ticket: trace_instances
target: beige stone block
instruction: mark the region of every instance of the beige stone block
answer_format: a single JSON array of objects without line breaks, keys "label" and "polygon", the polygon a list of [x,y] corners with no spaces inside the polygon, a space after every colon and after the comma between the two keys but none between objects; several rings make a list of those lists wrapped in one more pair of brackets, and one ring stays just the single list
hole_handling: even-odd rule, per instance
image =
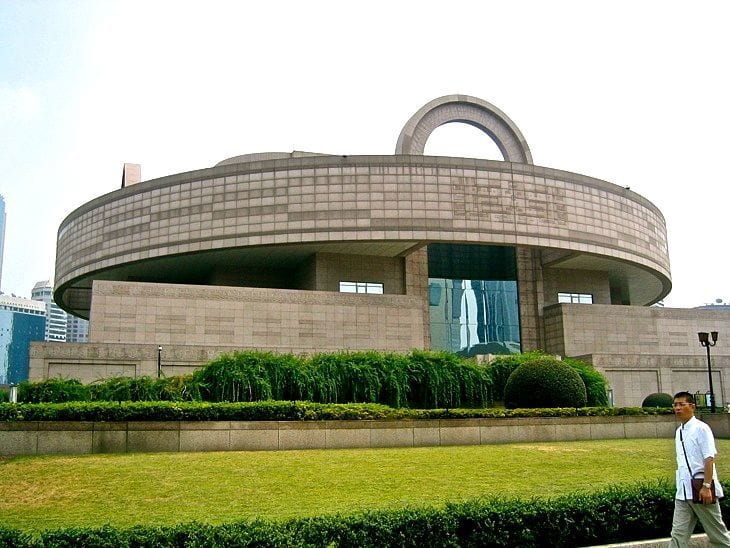
[{"label": "beige stone block", "polygon": [[417,428],[412,427],[386,428],[374,428],[370,431],[371,447],[410,447],[414,446],[414,432]]},{"label": "beige stone block", "polygon": [[[678,423],[673,420],[672,421],[660,422],[656,423],[656,434],[657,438],[666,438],[670,439],[674,437]],[[730,437],[730,430],[727,429],[727,423],[726,425],[726,429],[723,433],[723,435],[715,434],[716,437],[720,438],[726,438]]]},{"label": "beige stone block", "polygon": [[130,430],[128,434],[127,448],[129,452],[175,452],[179,451],[180,443],[180,434],[179,430],[158,432],[143,430]]},{"label": "beige stone block", "polygon": [[326,428],[324,422],[302,422],[298,423],[286,422],[281,422],[279,425],[279,448],[283,450],[290,449],[323,449],[327,447],[326,432]]},{"label": "beige stone block", "polygon": [[594,423],[590,425],[590,439],[598,440],[603,439],[621,439],[626,437],[626,434],[623,421],[610,421],[612,422],[598,423]]},{"label": "beige stone block", "polygon": [[526,425],[523,427],[512,429],[513,442],[519,443],[522,442],[533,442],[554,441],[558,440],[555,424],[538,424],[536,425]]},{"label": "beige stone block", "polygon": [[0,429],[0,455],[5,456],[28,455],[33,455],[37,453],[38,441],[38,432],[34,430],[4,430]]},{"label": "beige stone block", "polygon": [[490,444],[498,444],[510,442],[512,437],[512,427],[508,426],[494,424],[494,425],[487,424],[480,427],[480,443],[485,445]]},{"label": "beige stone block", "polygon": [[218,429],[214,427],[208,427],[209,425],[204,423],[196,428],[191,427],[180,430],[180,451],[226,451],[230,449],[230,431],[228,423],[225,429]]},{"label": "beige stone block", "polygon": [[280,449],[279,444],[279,431],[274,426],[266,429],[247,429],[231,430],[230,435],[230,449],[238,451],[258,451],[262,450],[269,451],[274,451]]},{"label": "beige stone block", "polygon": [[479,426],[462,426],[442,425],[440,428],[440,445],[480,445],[480,437]]},{"label": "beige stone block", "polygon": [[130,422],[127,441],[127,448],[129,452],[175,452],[180,450],[180,431],[178,422]]},{"label": "beige stone block", "polygon": [[93,431],[90,429],[70,429],[68,430],[56,430],[45,432],[44,435],[38,437],[38,443],[37,448],[38,454],[86,454],[92,452],[93,442]]},{"label": "beige stone block", "polygon": [[413,434],[413,447],[436,446],[441,445],[440,438],[440,427],[429,424],[425,424],[414,427]]},{"label": "beige stone block", "polygon": [[639,421],[627,420],[625,423],[625,428],[626,438],[657,438],[657,423],[653,421]]},{"label": "beige stone block", "polygon": [[590,439],[591,433],[591,425],[587,423],[575,423],[571,424],[555,424],[555,439],[558,441],[569,441]]},{"label": "beige stone block", "polygon": [[326,448],[361,448],[370,447],[370,428],[365,424],[361,424],[359,428],[333,428],[331,425],[326,431]]},{"label": "beige stone block", "polygon": [[127,434],[126,423],[123,423],[123,427],[115,430],[109,429],[94,429],[92,444],[92,453],[127,453]]}]

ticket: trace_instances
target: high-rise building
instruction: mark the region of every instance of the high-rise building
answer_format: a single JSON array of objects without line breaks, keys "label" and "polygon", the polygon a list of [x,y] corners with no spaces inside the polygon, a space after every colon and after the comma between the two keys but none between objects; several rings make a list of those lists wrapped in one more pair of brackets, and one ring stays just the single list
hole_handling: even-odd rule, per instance
[{"label": "high-rise building", "polygon": [[46,316],[45,331],[44,337],[46,341],[55,342],[65,342],[67,331],[67,313],[59,307],[56,304],[52,299],[52,283],[48,280],[44,280],[36,283],[32,290],[31,295],[32,300],[43,302],[45,305]]},{"label": "high-rise building", "polygon": [[29,347],[31,341],[44,341],[46,307],[44,303],[18,297],[6,295],[0,295],[0,384],[14,384],[28,379]]},{"label": "high-rise building", "polygon": [[0,194],[0,290],[2,287],[2,272],[4,249],[4,245],[5,229],[6,219],[5,204],[4,197]]},{"label": "high-rise building", "polygon": [[73,343],[83,343],[88,342],[89,321],[68,313],[67,318],[66,342]]}]

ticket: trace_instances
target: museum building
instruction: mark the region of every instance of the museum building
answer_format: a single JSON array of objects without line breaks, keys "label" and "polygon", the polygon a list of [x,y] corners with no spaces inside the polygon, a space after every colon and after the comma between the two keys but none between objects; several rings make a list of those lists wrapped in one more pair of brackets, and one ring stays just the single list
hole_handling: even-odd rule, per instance
[{"label": "museum building", "polygon": [[[227,159],[212,167],[141,182],[139,166],[125,164],[121,188],[82,205],[61,222],[57,242],[55,302],[68,312],[90,320],[88,344],[34,343],[31,348],[30,378],[69,376],[87,381],[114,375],[175,374],[189,371],[223,351],[251,348],[298,353],[344,350],[407,351],[416,348],[444,349],[472,357],[535,350],[587,359],[608,376],[616,405],[638,405],[647,393],[685,389],[700,391],[707,384],[703,350],[697,343],[697,331],[730,329],[730,312],[650,308],[668,294],[671,287],[666,225],[662,214],[651,202],[629,189],[587,176],[534,165],[529,147],[517,126],[495,106],[474,96],[450,95],[429,102],[409,119],[397,140],[395,154],[382,156],[332,155],[301,152],[250,154]],[[503,161],[423,155],[426,142],[436,128],[450,122],[468,123],[489,135],[503,155]],[[715,391],[724,403],[724,357],[716,367]],[[722,356],[722,336],[716,352]]]}]

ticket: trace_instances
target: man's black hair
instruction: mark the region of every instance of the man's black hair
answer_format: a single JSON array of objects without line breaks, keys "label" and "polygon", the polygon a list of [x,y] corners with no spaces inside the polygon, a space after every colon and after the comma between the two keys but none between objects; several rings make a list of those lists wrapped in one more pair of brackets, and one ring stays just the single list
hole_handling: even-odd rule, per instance
[{"label": "man's black hair", "polygon": [[695,401],[693,395],[689,392],[685,391],[681,391],[677,393],[676,393],[673,398],[675,400],[679,399],[683,399],[689,403],[694,404],[695,404]]}]

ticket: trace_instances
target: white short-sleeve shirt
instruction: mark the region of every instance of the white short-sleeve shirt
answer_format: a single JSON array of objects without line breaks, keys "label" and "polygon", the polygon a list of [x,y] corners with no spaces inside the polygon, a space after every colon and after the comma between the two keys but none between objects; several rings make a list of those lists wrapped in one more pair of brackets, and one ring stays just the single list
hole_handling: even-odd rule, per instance
[{"label": "white short-sleeve shirt", "polygon": [[[715,457],[717,453],[713,434],[709,426],[695,417],[693,417],[678,428],[675,435],[675,443],[677,467],[676,476],[676,499],[685,500],[692,500],[691,479],[694,472],[697,477],[702,477],[704,469],[704,460],[709,457]],[[713,463],[713,481],[715,485],[716,495],[721,498],[724,494]],[[691,472],[687,467],[687,461],[691,468]],[[682,445],[682,440],[684,445],[684,451]],[[687,458],[685,460],[685,450]]]}]

